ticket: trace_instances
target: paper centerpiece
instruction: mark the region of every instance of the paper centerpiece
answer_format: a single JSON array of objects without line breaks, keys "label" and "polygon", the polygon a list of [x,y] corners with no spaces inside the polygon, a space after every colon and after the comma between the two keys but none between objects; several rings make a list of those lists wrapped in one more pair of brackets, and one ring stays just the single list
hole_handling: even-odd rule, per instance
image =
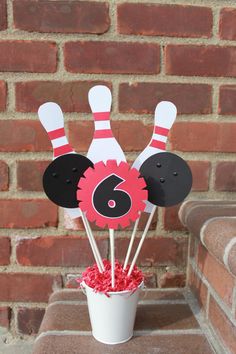
[{"label": "paper centerpiece", "polygon": [[[105,86],[99,85],[92,88],[89,92],[88,98],[94,120],[94,135],[88,151],[87,158],[76,153],[70,145],[65,135],[63,114],[60,108],[56,103],[50,102],[43,104],[39,109],[39,119],[46,130],[53,146],[54,160],[46,169],[43,179],[44,191],[52,201],[65,209],[72,218],[81,216],[96,263],[94,266],[88,268],[83,275],[83,282],[89,302],[98,301],[93,289],[112,297],[113,292],[120,294],[119,306],[123,306],[123,314],[128,313],[130,305],[134,310],[137,304],[139,291],[143,280],[142,273],[135,265],[156,210],[157,206],[170,206],[180,203],[190,191],[192,183],[192,175],[190,169],[185,161],[175,154],[165,152],[168,133],[176,118],[177,110],[173,103],[166,101],[161,102],[156,106],[154,130],[150,141],[146,148],[140,153],[130,168],[126,161],[124,153],[113,135],[110,124],[110,113],[112,100],[111,91]],[[106,309],[96,305],[96,316],[93,312],[93,336],[104,343],[115,344],[128,340],[132,335],[135,310],[130,316],[129,328],[124,333],[123,324],[117,329],[113,316],[117,316],[117,311],[112,306],[112,300],[106,302]],[[131,221],[135,221],[124,265],[115,260],[115,245],[114,230],[119,227],[124,228],[129,225]],[[109,227],[111,262],[102,259],[90,226],[89,221],[94,222],[100,227]],[[145,209],[149,216],[135,252],[131,264],[129,260],[137,231],[141,213]],[[107,322],[111,323],[111,328],[104,333],[104,329],[99,324],[99,318]],[[129,307],[122,294],[128,292],[131,301]]]}]

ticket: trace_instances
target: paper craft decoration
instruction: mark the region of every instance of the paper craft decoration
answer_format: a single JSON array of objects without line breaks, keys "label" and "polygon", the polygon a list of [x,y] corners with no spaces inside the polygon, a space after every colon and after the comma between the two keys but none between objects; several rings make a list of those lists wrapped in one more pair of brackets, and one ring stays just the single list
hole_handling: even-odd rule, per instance
[{"label": "paper craft decoration", "polygon": [[[176,118],[177,110],[174,104],[168,101],[163,101],[158,103],[155,110],[154,123],[154,128],[152,136],[150,141],[147,146],[135,160],[132,166],[139,170],[142,164],[151,156],[159,152],[162,152],[166,150],[167,137],[170,130]],[[133,245],[138,227],[139,219],[137,219],[134,225],[133,231],[131,236],[129,245],[125,259],[124,266],[124,271],[128,264]],[[148,201],[146,203],[145,212],[150,214],[150,220],[147,221],[147,225],[150,225],[153,216],[156,208],[157,207]]]},{"label": "paper craft decoration", "polygon": [[[190,191],[192,183],[192,174],[186,162],[177,155],[165,152],[168,133],[175,120],[177,111],[175,106],[170,102],[165,101],[158,104],[155,111],[155,125],[151,141],[135,161],[131,169],[127,163],[125,156],[120,146],[114,137],[110,125],[110,114],[112,99],[110,89],[100,85],[92,88],[89,92],[89,103],[93,113],[95,129],[93,139],[89,148],[87,158],[75,153],[69,144],[65,135],[63,114],[59,106],[51,102],[42,105],[39,110],[39,117],[48,134],[53,146],[54,160],[45,171],[43,178],[44,189],[49,198],[59,206],[66,207],[72,217],[76,215],[81,216],[96,263],[93,267],[89,267],[83,275],[85,287],[93,316],[91,322],[97,319],[98,328],[102,327],[104,334],[102,338],[98,336],[98,340],[113,344],[128,340],[132,335],[135,311],[132,311],[132,319],[130,327],[123,337],[124,321],[123,319],[117,328],[117,314],[120,309],[121,300],[125,305],[122,309],[124,320],[131,307],[135,310],[137,302],[137,293],[141,286],[143,277],[142,273],[135,265],[156,210],[157,206],[172,206],[182,201]],[[124,265],[115,260],[115,244],[114,229],[127,227],[133,220],[135,223]],[[98,248],[88,220],[103,228],[109,228],[110,250],[110,261],[103,261]],[[116,297],[106,297],[107,302],[102,302],[102,312],[94,312],[95,306],[98,310],[100,305],[95,304],[94,292],[88,285],[106,293],[125,290],[125,302],[121,295],[117,309],[117,302],[111,303]],[[127,267],[141,212],[145,210],[149,216],[137,246],[131,264]],[[127,290],[133,291],[128,295],[129,299],[136,294],[135,304],[127,305]],[[113,329],[113,338],[107,337],[107,322]],[[101,327],[100,322],[105,311],[110,317],[110,322],[106,319]],[[99,293],[99,301],[104,298]],[[85,283],[90,279],[91,283]],[[110,316],[114,311],[114,317]]]},{"label": "paper craft decoration", "polygon": [[93,164],[88,158],[78,154],[67,154],[59,157],[49,164],[44,173],[43,178],[43,184],[44,190],[49,199],[59,206],[70,208],[78,208],[78,202],[76,196],[78,182],[88,168],[93,166]]},{"label": "paper craft decoration", "polygon": [[[114,137],[111,129],[110,122],[110,114],[112,99],[111,93],[108,87],[101,85],[97,85],[90,89],[88,96],[90,106],[93,113],[95,129],[93,139],[89,148],[87,156],[95,163],[101,161],[106,162],[111,159],[116,159],[117,163],[127,160],[120,146]],[[112,284],[113,288],[115,285],[115,273],[114,275],[115,267],[114,242],[114,230],[110,228],[109,232],[111,255],[111,262]]]},{"label": "paper craft decoration", "polygon": [[162,152],[166,150],[166,146],[167,138],[169,131],[173,124],[176,118],[177,112],[176,106],[172,103],[167,101],[163,101],[158,103],[155,109],[154,128],[152,136],[150,141],[146,148],[141,152],[134,162],[132,166],[133,167],[139,170],[141,166],[144,162],[146,160],[151,156],[158,152]]},{"label": "paper craft decoration", "polygon": [[[143,176],[147,184],[148,194],[148,200],[154,205],[146,224],[128,272],[128,275],[131,275],[145,239],[157,206],[166,206],[164,207],[172,206],[181,202],[187,196],[191,189],[192,183],[192,174],[190,169],[186,162],[181,158],[174,154],[166,152],[160,152],[151,156],[141,165],[140,170],[141,175]],[[129,256],[133,241],[132,238],[127,253]]]},{"label": "paper craft decoration", "polygon": [[[151,156],[159,152],[165,151],[166,149],[167,138],[169,131],[174,123],[176,118],[177,112],[176,106],[172,103],[168,101],[163,101],[158,103],[155,110],[154,121],[154,128],[152,136],[150,141],[146,148],[142,151],[140,155],[137,157],[132,166],[133,167],[139,170],[142,164]],[[150,202],[147,202],[146,209],[145,207],[145,212],[151,213],[153,206]]]},{"label": "paper craft decoration", "polygon": [[127,163],[122,162],[118,165],[115,160],[108,160],[106,164],[102,162],[96,163],[93,168],[89,168],[81,179],[78,185],[77,198],[80,204],[81,210],[85,212],[89,221],[94,222],[95,220],[96,225],[103,228],[107,226],[111,229],[117,229],[119,225],[123,228],[129,225],[131,221],[135,221],[139,216],[141,211],[143,211],[145,207],[145,202],[147,199],[147,191],[143,189],[146,187],[144,179],[140,178],[139,172],[135,169],[131,169]]},{"label": "paper craft decoration", "polygon": [[[70,145],[65,134],[64,123],[64,119],[62,111],[59,105],[53,102],[47,102],[40,106],[38,112],[39,119],[42,125],[45,129],[48,135],[53,147],[53,160],[63,155],[68,154],[74,154],[75,152]],[[77,208],[70,209],[66,208],[65,210],[68,215],[73,219],[81,216],[80,210]]]},{"label": "paper craft decoration", "polygon": [[115,159],[118,163],[122,161],[126,161],[125,156],[120,146],[117,141],[113,135],[110,124],[110,114],[112,99],[111,93],[108,87],[101,85],[97,85],[90,89],[88,96],[89,103],[93,114],[95,129],[92,142],[88,150],[87,156],[91,161],[95,163],[101,161],[105,162],[109,160]]},{"label": "paper craft decoration", "polygon": [[152,203],[158,206],[167,207],[175,205],[183,201],[190,191],[192,186],[192,173],[187,163],[180,157],[172,153],[165,152],[163,153],[158,153],[148,158],[141,166],[140,171],[146,182],[148,191],[148,200]]}]

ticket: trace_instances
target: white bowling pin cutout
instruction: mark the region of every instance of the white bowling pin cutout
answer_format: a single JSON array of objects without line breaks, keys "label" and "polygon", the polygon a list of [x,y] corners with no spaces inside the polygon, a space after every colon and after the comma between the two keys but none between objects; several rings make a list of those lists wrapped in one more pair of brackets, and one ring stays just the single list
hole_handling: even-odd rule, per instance
[{"label": "white bowling pin cutout", "polygon": [[139,155],[134,162],[132,167],[134,167],[139,170],[144,161],[151,156],[159,152],[162,152],[166,150],[166,146],[167,138],[169,131],[173,124],[176,118],[177,111],[176,106],[172,103],[167,101],[163,101],[156,105],[155,114],[155,124],[153,134],[151,139],[149,143],[145,149]]},{"label": "white bowling pin cutout", "polygon": [[63,113],[59,105],[53,102],[47,102],[39,107],[38,113],[39,119],[41,123],[45,129],[48,135],[53,147],[53,159],[66,154],[71,153],[75,153],[75,152],[70,145],[65,134]]},{"label": "white bowling pin cutout", "polygon": [[[155,123],[152,137],[149,143],[145,149],[139,155],[134,162],[132,167],[134,167],[139,170],[144,161],[145,161],[151,156],[159,152],[164,152],[166,149],[167,137],[170,130],[176,118],[177,112],[176,106],[172,103],[168,101],[163,101],[156,105],[155,114]],[[151,213],[154,205],[147,201],[146,205],[145,212]]]},{"label": "white bowling pin cutout", "polygon": [[[75,153],[75,152],[70,145],[65,134],[63,113],[59,105],[53,102],[47,102],[39,107],[38,113],[39,119],[42,125],[45,129],[48,135],[53,147],[53,160],[60,156],[71,153]],[[64,208],[64,209],[72,219],[82,216],[79,208]]]},{"label": "white bowling pin cutout", "polygon": [[[139,155],[134,162],[132,167],[134,167],[139,170],[142,164],[151,156],[159,152],[164,152],[166,149],[166,145],[168,133],[174,122],[176,118],[177,112],[176,106],[172,103],[167,101],[163,101],[156,105],[155,114],[155,122],[153,134],[151,139],[149,143],[145,149]],[[129,276],[131,273],[139,253],[147,233],[153,217],[156,210],[156,205],[154,205],[147,200],[146,205],[145,212],[149,213],[150,215],[147,222],[142,236],[137,250],[130,267]],[[126,256],[124,264],[124,270],[127,267],[132,248],[139,223],[139,219],[137,219],[134,226]]]},{"label": "white bowling pin cutout", "polygon": [[97,85],[90,89],[88,96],[89,104],[91,108],[93,115],[95,128],[94,133],[93,139],[90,146],[88,150],[87,157],[94,163],[101,161],[106,162],[107,160],[114,159],[119,163],[126,160],[125,156],[120,146],[117,141],[113,135],[110,124],[110,114],[112,99],[111,93],[108,87],[101,85]]},{"label": "white bowling pin cutout", "polygon": [[[93,114],[95,128],[94,133],[93,139],[90,146],[88,150],[87,157],[94,163],[101,161],[103,161],[105,164],[107,160],[116,160],[118,164],[122,161],[126,162],[126,158],[120,146],[117,141],[114,137],[111,129],[110,122],[110,113],[111,109],[112,99],[111,93],[108,87],[101,85],[97,85],[90,89],[88,96],[89,104]],[[110,246],[111,260],[111,272],[112,286],[114,289],[115,283],[115,260],[114,237],[114,230],[109,229]]]}]

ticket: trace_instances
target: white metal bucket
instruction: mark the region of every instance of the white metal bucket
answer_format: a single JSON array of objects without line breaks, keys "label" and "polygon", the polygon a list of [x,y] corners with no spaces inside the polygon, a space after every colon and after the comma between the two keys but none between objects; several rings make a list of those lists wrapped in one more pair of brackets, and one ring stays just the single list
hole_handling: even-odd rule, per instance
[{"label": "white metal bucket", "polygon": [[139,295],[140,292],[143,285],[143,281],[140,285],[134,292],[130,291],[109,292],[109,297],[102,293],[96,293],[91,287],[87,286],[85,282],[81,282],[81,286],[84,290],[87,296],[89,314],[92,328],[92,333],[95,339],[102,343],[114,345],[128,341],[133,335],[133,331]]}]

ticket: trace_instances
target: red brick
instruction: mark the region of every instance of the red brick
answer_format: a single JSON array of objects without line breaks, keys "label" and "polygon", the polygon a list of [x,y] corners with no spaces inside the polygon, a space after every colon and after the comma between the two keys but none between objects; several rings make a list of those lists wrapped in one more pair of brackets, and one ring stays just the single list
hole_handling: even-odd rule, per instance
[{"label": "red brick", "polygon": [[57,206],[48,200],[38,199],[33,200],[21,199],[6,199],[4,200],[0,200],[0,207],[1,213],[0,224],[0,228],[41,228],[51,226],[57,226],[58,220],[57,210],[58,210]]},{"label": "red brick", "polygon": [[42,180],[43,174],[46,168],[49,164],[52,161],[34,161],[30,160],[28,161],[18,161],[17,164],[17,186],[18,190],[29,191],[43,191]]},{"label": "red brick", "polygon": [[1,175],[0,182],[0,190],[3,191],[7,191],[9,188],[9,170],[8,166],[4,161],[0,161],[0,177]]},{"label": "red brick", "polygon": [[0,50],[1,54],[0,59],[0,71],[5,72],[29,72],[44,73],[55,72],[57,67],[57,49],[55,43],[51,42],[43,41],[34,41],[13,40],[9,41],[0,41]]},{"label": "red brick", "polygon": [[234,8],[222,8],[220,12],[219,31],[219,35],[221,39],[232,40],[236,40],[236,9]]},{"label": "red brick", "polygon": [[188,161],[188,163],[190,167],[192,172],[193,180],[192,190],[195,191],[207,191],[209,188],[209,180],[211,167],[211,163],[208,161]]},{"label": "red brick", "polygon": [[173,231],[175,230],[182,231],[187,229],[182,225],[182,224],[179,219],[178,214],[179,209],[181,204],[179,204],[177,205],[172,207],[164,208],[163,219],[164,229],[169,231]]},{"label": "red brick", "polygon": [[113,73],[130,74],[157,74],[160,70],[160,48],[157,44],[126,42],[122,42],[80,41],[78,42],[67,42],[64,47],[65,65],[67,71],[71,72],[107,74]]},{"label": "red brick", "polygon": [[236,191],[236,165],[235,161],[223,161],[217,163],[215,175],[215,190],[222,191]]},{"label": "red brick", "polygon": [[124,83],[120,84],[119,89],[119,111],[123,113],[136,113],[140,114],[147,113],[154,113],[157,103],[163,100],[168,100],[172,102],[176,105],[179,114],[208,114],[212,112],[212,88],[210,85],[202,84],[183,84],[161,83],[151,83],[137,82],[132,84]]},{"label": "red brick", "polygon": [[155,273],[149,272],[145,272],[144,275],[144,283],[147,288],[156,288],[157,286],[157,278]]},{"label": "red brick", "polygon": [[211,256],[207,250],[201,245],[199,245],[198,252],[198,259],[197,263],[200,270],[207,279],[212,287],[214,288],[217,293],[227,305],[232,306],[232,300],[234,284],[235,283],[234,278],[221,263],[218,262],[215,257]]},{"label": "red brick", "polygon": [[[201,231],[201,238],[203,242],[207,249],[211,251],[211,252],[218,261],[227,266],[228,270],[236,277],[236,244],[231,242],[235,240],[236,217],[227,217],[226,215],[222,217],[215,217],[208,221],[204,226]],[[226,253],[227,255],[226,259],[223,258]]]},{"label": "red brick", "polygon": [[48,101],[57,102],[61,107],[64,112],[91,112],[88,102],[88,92],[90,88],[96,85],[101,84],[105,85],[111,88],[111,84],[109,82],[99,81],[74,81],[70,82],[50,81],[30,81],[28,82],[20,82],[16,83],[15,89],[16,97],[16,110],[22,112],[37,112],[40,105]]},{"label": "red brick", "polygon": [[221,87],[220,85],[219,100],[219,110],[218,108],[219,114],[226,115],[236,115],[236,85],[222,85]]},{"label": "red brick", "polygon": [[0,120],[0,150],[1,152],[34,151],[48,151],[52,150],[50,142],[46,132],[39,121],[23,120]]},{"label": "red brick", "polygon": [[201,280],[197,274],[193,269],[191,265],[189,265],[189,270],[188,268],[189,273],[188,284],[196,297],[200,306],[200,307],[204,307],[206,310],[207,304],[207,298],[208,290],[206,286]]},{"label": "red brick", "polygon": [[5,111],[6,107],[7,94],[6,83],[4,81],[0,81],[0,111]]},{"label": "red brick", "polygon": [[236,67],[232,59],[236,56],[236,47],[218,46],[209,45],[211,46],[195,45],[167,45],[165,53],[165,57],[166,73],[170,75],[200,76],[227,77],[236,77]]},{"label": "red brick", "polygon": [[[177,265],[182,266],[186,264],[187,252],[187,246],[188,240],[185,238],[177,238],[175,239],[171,237],[154,237],[152,238],[146,238],[139,256],[137,262],[137,264],[145,266],[170,265]],[[116,251],[115,253],[117,258],[124,261],[127,251],[130,239],[128,238],[117,238],[115,243]],[[140,239],[136,238],[131,254],[130,261],[131,262],[134,252],[137,248],[138,243]]]},{"label": "red brick", "polygon": [[179,122],[175,123],[170,133],[171,146],[173,150],[185,151],[200,152],[236,152],[236,142],[235,138],[236,134],[236,125],[233,123],[225,123],[203,122],[188,122]]},{"label": "red brick", "polygon": [[106,32],[109,28],[110,23],[108,3],[103,3],[84,1],[75,1],[71,2],[67,1],[49,1],[37,2],[30,0],[18,0],[13,2],[14,23],[15,27],[26,31],[70,33],[93,33],[100,34]]},{"label": "red brick", "polygon": [[1,290],[0,295],[0,301],[15,302],[47,302],[51,293],[52,293],[55,287],[61,287],[61,276],[57,275],[25,273],[5,273],[1,272],[0,275],[0,286]]},{"label": "red brick", "polygon": [[[16,252],[18,263],[25,266],[52,266],[75,267],[82,267],[91,265],[95,262],[88,239],[83,237],[75,236],[54,236],[49,237],[42,237],[30,239],[23,239],[18,242]],[[97,244],[101,254],[102,258],[106,258],[108,251],[108,239],[100,237],[97,240]]]},{"label": "red brick", "polygon": [[0,265],[8,265],[10,263],[11,247],[10,239],[7,237],[0,237]]},{"label": "red brick", "polygon": [[1,327],[6,328],[8,329],[10,325],[10,308],[8,307],[0,307],[0,330],[1,328]]},{"label": "red brick", "polygon": [[140,4],[124,3],[118,5],[118,29],[120,33],[125,34],[145,35],[156,36],[193,37],[210,37],[212,33],[212,13],[211,8],[194,6],[170,5],[162,5]]},{"label": "red brick", "polygon": [[0,0],[0,30],[5,30],[7,27],[7,15],[6,0]]},{"label": "red brick", "polygon": [[[150,140],[153,128],[153,126],[147,125],[140,121],[131,121],[113,121],[111,125],[112,125],[112,130],[116,139],[117,139],[121,146],[124,151],[139,151],[143,150]],[[94,126],[93,122],[89,121],[72,121],[68,122],[69,132],[69,140],[72,146],[78,151],[87,151],[92,139],[94,130]]]},{"label": "red brick", "polygon": [[160,278],[159,283],[160,288],[172,288],[181,287],[185,287],[186,281],[186,275],[182,273],[165,272]]},{"label": "red brick", "polygon": [[211,297],[209,303],[209,319],[213,326],[216,332],[223,341],[230,351],[230,352],[235,353],[236,351],[236,328],[235,326],[228,318],[216,302],[212,296]]},{"label": "red brick", "polygon": [[30,335],[34,335],[37,334],[43,318],[45,311],[44,309],[40,308],[28,308],[22,307],[17,310],[17,322],[18,332],[22,334]]}]

